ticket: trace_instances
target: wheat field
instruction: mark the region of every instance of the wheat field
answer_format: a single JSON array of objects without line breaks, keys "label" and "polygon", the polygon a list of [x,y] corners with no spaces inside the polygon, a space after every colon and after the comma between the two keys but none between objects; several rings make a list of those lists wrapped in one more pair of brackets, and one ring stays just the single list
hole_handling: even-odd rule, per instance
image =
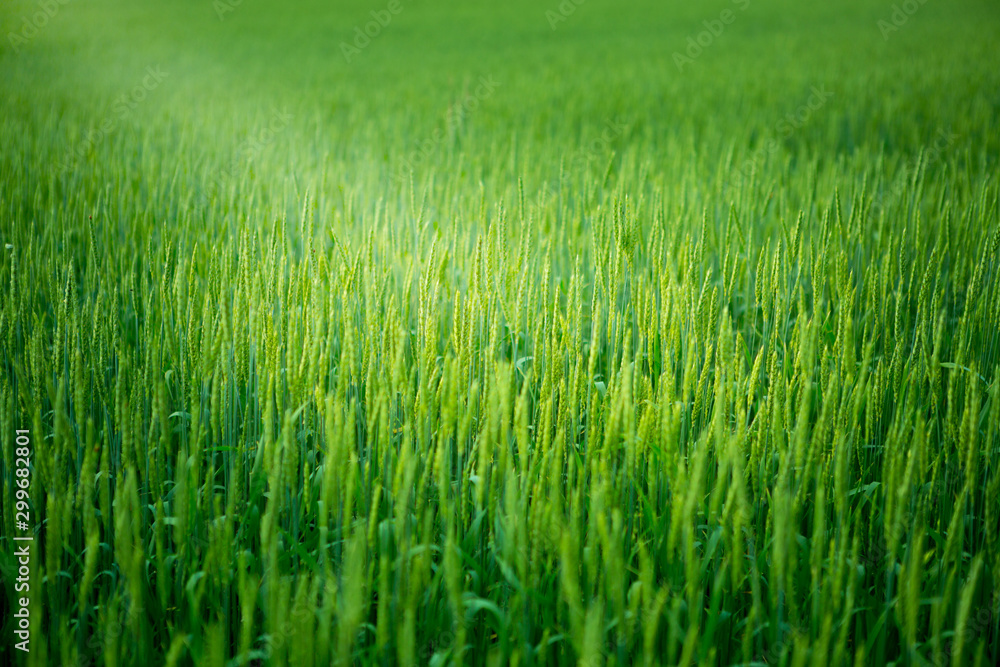
[{"label": "wheat field", "polygon": [[489,6],[448,2],[26,1],[4,3],[0,49],[0,570],[3,574],[1,663],[32,665],[583,665],[995,665],[1000,658],[1000,73],[1000,11],[985,1],[809,4],[778,0],[718,0],[695,4],[574,0]]}]

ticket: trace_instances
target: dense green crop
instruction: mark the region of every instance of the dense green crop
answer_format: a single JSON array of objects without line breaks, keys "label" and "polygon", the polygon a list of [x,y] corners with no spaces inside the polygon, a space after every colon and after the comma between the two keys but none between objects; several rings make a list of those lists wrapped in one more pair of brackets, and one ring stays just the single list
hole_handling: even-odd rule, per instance
[{"label": "dense green crop", "polygon": [[[820,3],[738,0],[702,3],[510,2],[487,7],[455,2],[165,2],[18,2],[0,7],[0,482],[1,660],[36,665],[353,665],[996,664],[1000,657],[1000,76],[1000,14],[984,0]],[[17,428],[32,432],[31,653],[16,651],[15,440]]]}]

